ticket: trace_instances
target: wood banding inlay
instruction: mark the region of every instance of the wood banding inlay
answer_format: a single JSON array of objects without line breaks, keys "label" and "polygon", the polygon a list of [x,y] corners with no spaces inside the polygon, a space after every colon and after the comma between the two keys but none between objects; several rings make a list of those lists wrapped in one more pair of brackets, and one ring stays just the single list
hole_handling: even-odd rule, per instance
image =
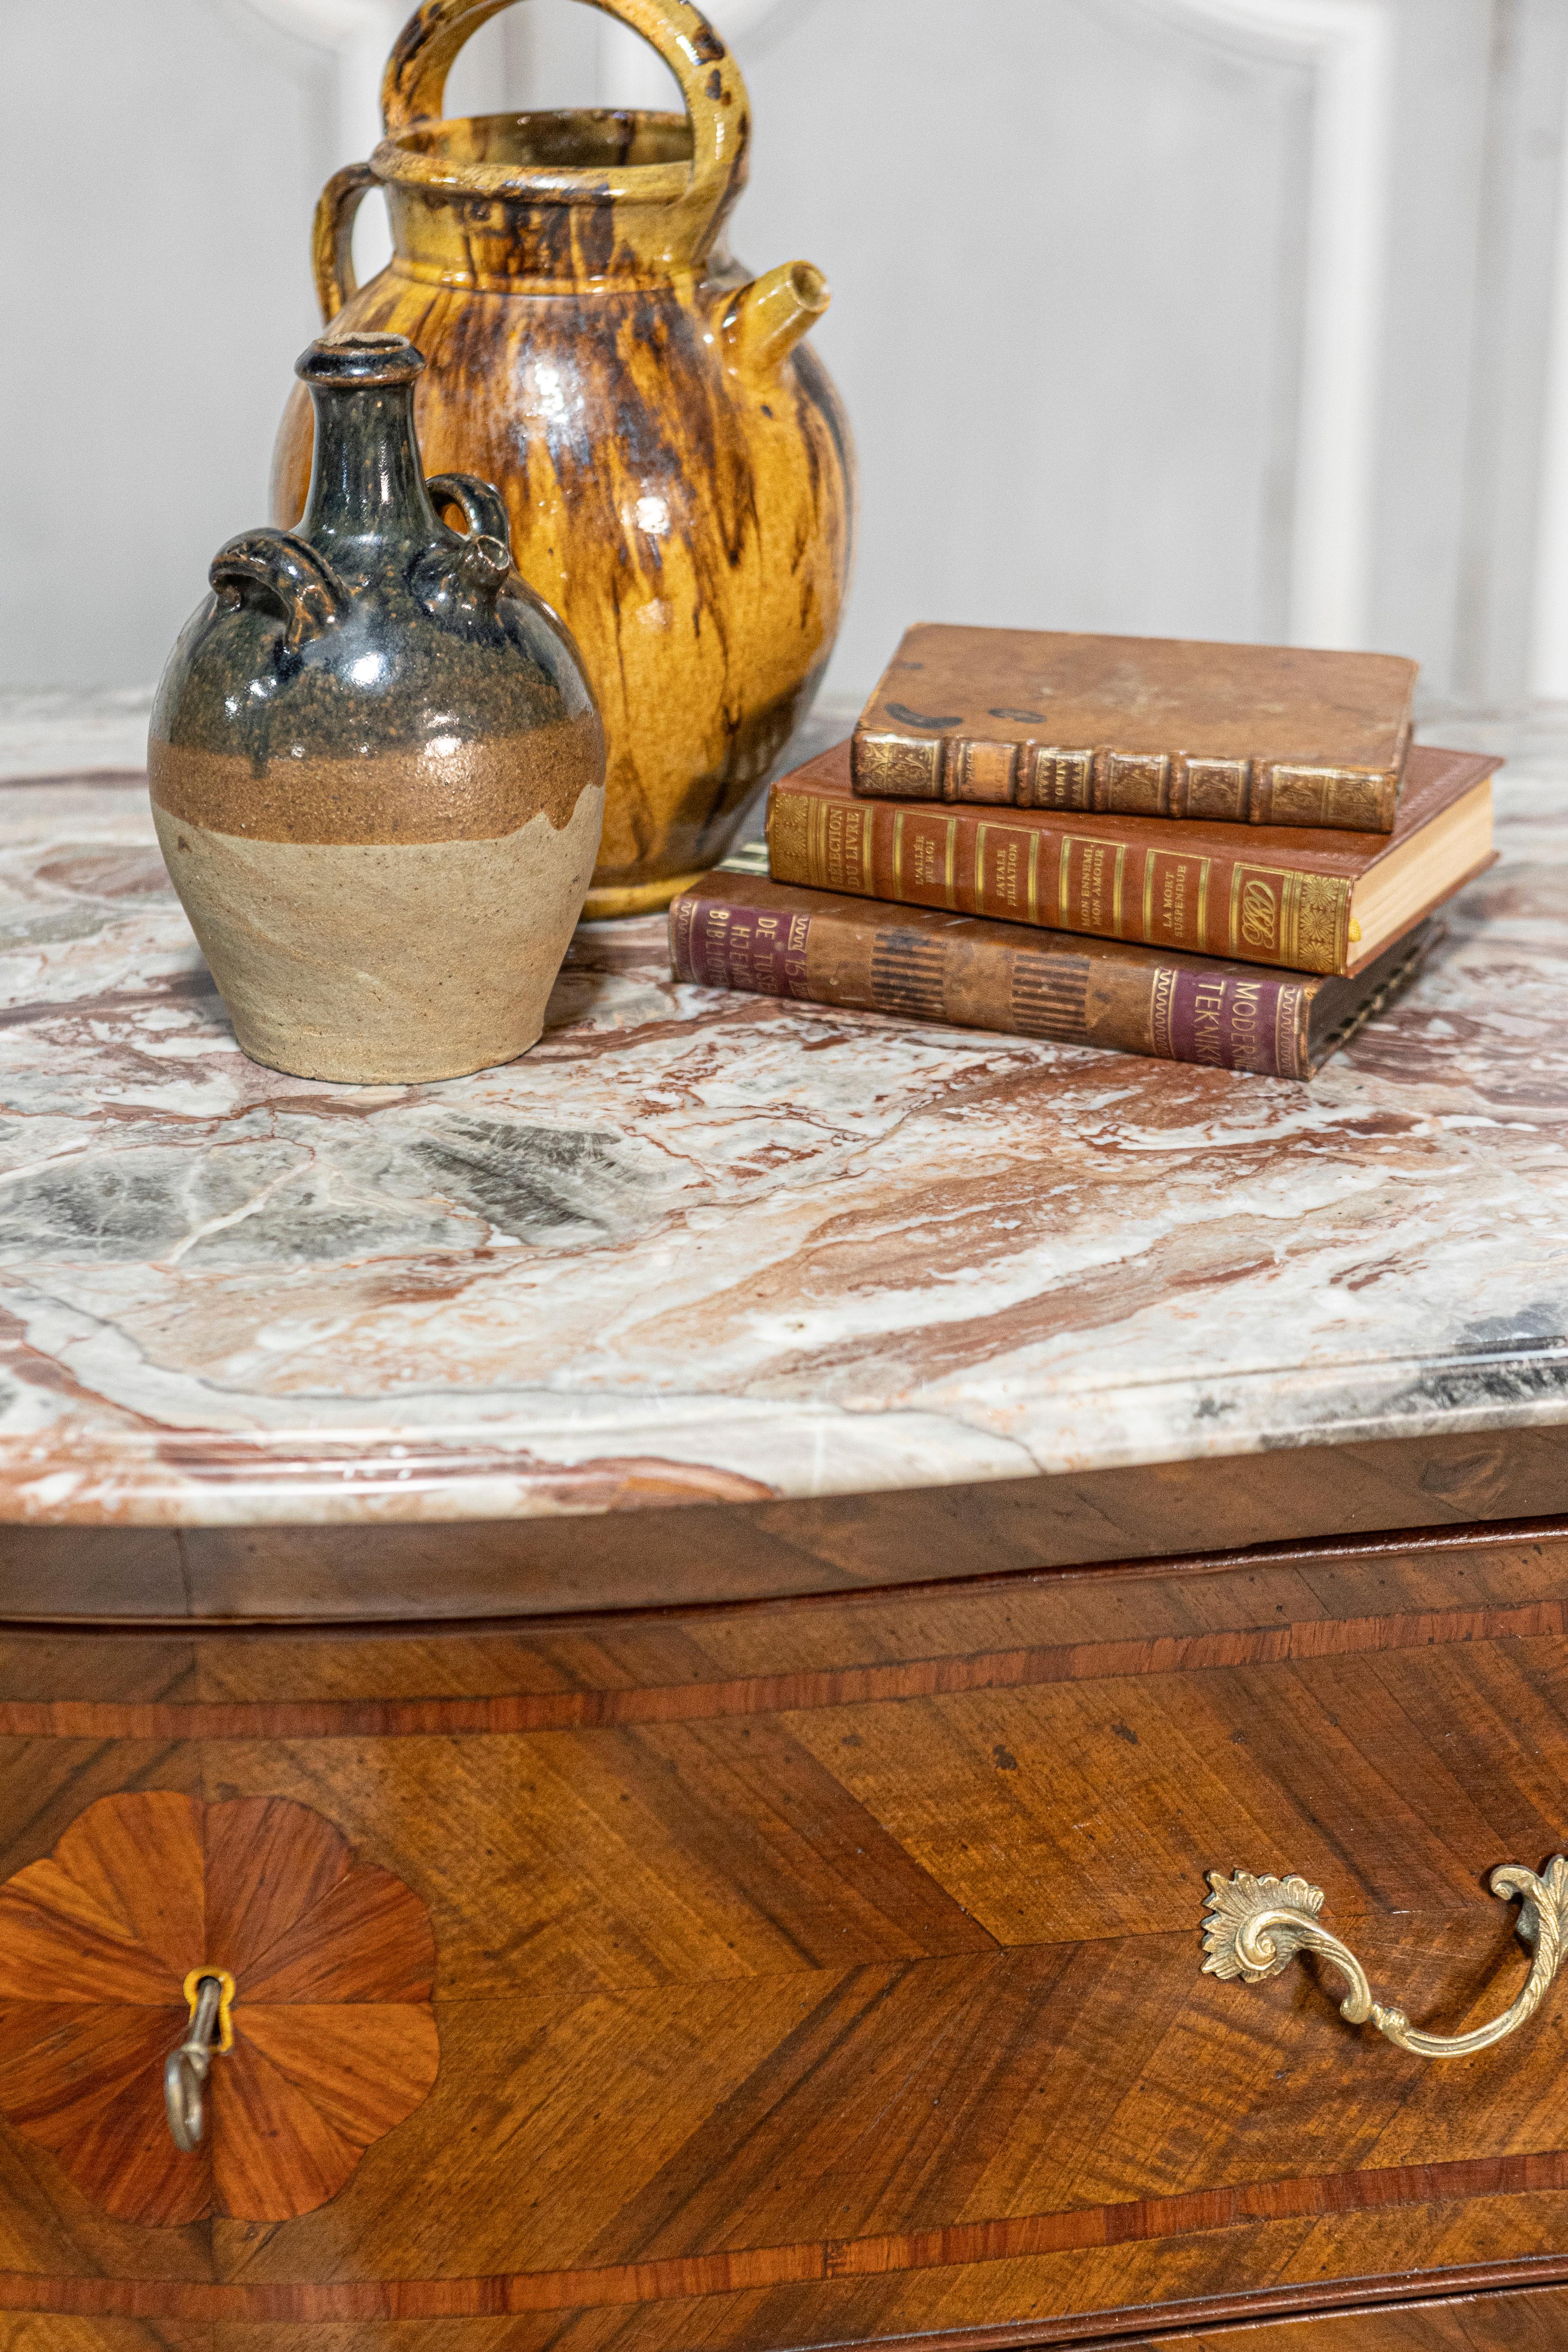
[{"label": "wood banding inlay", "polygon": [[0,2308],[216,2323],[384,2321],[485,2316],[629,2305],[1016,2259],[1226,2231],[1260,2221],[1297,2220],[1461,2199],[1568,2190],[1568,2153],[1555,2152],[1287,2179],[1074,2210],[1000,2218],[922,2231],[774,2245],[624,2263],[489,2275],[257,2284],[46,2277],[0,2273]]},{"label": "wood banding inlay", "polygon": [[1458,1608],[1114,1642],[1100,1641],[670,1685],[510,1693],[493,1696],[253,1701],[0,1700],[0,1737],[153,1740],[477,1736],[698,1721],[1121,1678],[1185,1674],[1511,1639],[1568,1638],[1568,1601],[1543,1600],[1515,1607]]}]

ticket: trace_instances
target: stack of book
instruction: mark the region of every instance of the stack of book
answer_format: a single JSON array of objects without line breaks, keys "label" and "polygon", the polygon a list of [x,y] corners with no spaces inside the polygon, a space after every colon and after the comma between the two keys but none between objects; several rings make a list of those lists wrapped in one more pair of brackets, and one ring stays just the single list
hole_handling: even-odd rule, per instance
[{"label": "stack of book", "polygon": [[679,897],[670,909],[671,957],[678,979],[1303,1080],[1413,974],[1434,940],[1434,910],[1492,862],[1491,758],[1411,745],[1415,663],[1388,656],[921,625],[909,630],[850,739],[773,783],[768,800],[766,874],[742,853]]}]

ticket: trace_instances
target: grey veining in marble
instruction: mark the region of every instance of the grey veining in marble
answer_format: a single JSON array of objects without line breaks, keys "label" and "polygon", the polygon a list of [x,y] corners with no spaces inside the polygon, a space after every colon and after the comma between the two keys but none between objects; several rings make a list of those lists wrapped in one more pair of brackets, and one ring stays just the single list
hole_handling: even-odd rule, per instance
[{"label": "grey veining in marble", "polygon": [[241,1055],[159,863],[134,758],[134,698],[0,712],[0,760],[25,772],[0,786],[0,1515],[132,1521],[489,1515],[594,1508],[616,1496],[796,1496],[1241,1451],[1321,1439],[1568,1419],[1568,732],[1524,730],[1500,793],[1504,860],[1453,912],[1448,940],[1416,988],[1308,1087],[672,985],[658,919],[580,931],[540,1047],[518,1065],[440,1087],[339,1089],[264,1071]]}]

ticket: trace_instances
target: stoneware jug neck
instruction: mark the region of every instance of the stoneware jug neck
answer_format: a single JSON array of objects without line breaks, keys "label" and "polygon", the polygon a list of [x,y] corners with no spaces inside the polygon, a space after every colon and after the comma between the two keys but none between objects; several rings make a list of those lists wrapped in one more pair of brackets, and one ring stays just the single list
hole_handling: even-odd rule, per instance
[{"label": "stoneware jug neck", "polygon": [[421,353],[398,334],[362,334],[310,345],[295,369],[310,392],[315,414],[314,454],[309,499],[300,532],[323,552],[362,540],[434,539],[440,526],[424,478],[415,427],[412,388],[425,363]]}]

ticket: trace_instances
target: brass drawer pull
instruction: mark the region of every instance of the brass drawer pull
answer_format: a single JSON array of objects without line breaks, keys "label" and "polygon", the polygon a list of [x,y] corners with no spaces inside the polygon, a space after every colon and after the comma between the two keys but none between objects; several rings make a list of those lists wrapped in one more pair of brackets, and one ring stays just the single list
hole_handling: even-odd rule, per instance
[{"label": "brass drawer pull", "polygon": [[1529,1980],[1508,2011],[1490,2023],[1468,2033],[1445,2037],[1413,2028],[1404,2011],[1374,2002],[1365,1971],[1347,1946],[1318,1923],[1324,1893],[1298,1875],[1281,1879],[1237,1871],[1227,1880],[1215,1871],[1208,1874],[1203,1972],[1255,1984],[1282,1972],[1300,1950],[1317,1952],[1341,1973],[1350,1988],[1341,2004],[1341,2015],[1354,2025],[1371,2021],[1395,2045],[1417,2056],[1456,2058],[1489,2048],[1526,2022],[1539,2006],[1560,1968],[1568,1922],[1568,1861],[1558,1855],[1541,1876],[1520,1865],[1501,1865],[1491,1874],[1490,1889],[1497,1896],[1523,1898],[1516,1932],[1534,1955]]},{"label": "brass drawer pull", "polygon": [[236,1991],[235,1979],[225,1971],[197,1970],[185,1980],[184,1991],[192,2011],[188,2036],[165,2060],[163,2076],[165,2109],[169,2128],[177,2147],[184,2153],[194,2152],[204,2137],[204,2088],[213,2057],[226,2053],[234,2044],[230,2006]]}]

